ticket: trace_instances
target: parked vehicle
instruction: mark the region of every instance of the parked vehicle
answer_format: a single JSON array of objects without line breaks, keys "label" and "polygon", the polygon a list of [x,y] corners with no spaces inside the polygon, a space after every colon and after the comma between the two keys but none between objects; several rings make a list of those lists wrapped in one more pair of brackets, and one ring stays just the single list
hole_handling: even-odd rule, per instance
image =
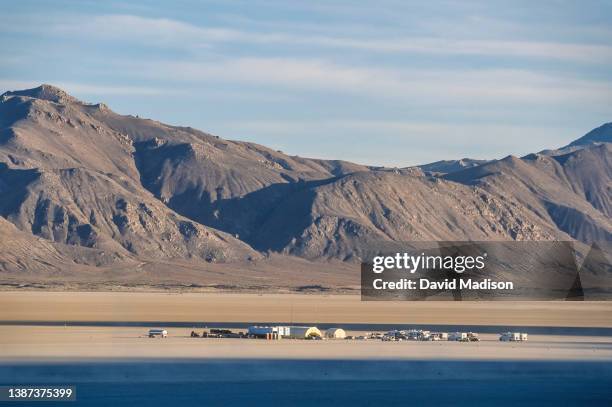
[{"label": "parked vehicle", "polygon": [[454,341],[465,342],[469,341],[467,334],[468,333],[462,332],[453,332],[448,335],[448,340],[450,341]]},{"label": "parked vehicle", "polygon": [[408,338],[407,333],[408,332],[404,331],[392,330],[394,331],[390,331],[383,335],[382,340],[385,341],[400,341],[407,340]]},{"label": "parked vehicle", "polygon": [[168,334],[169,333],[165,330],[163,329],[150,329],[148,334],[149,338],[159,337],[162,338],[166,338]]},{"label": "parked vehicle", "polygon": [[448,333],[444,332],[434,332],[432,333],[431,333],[428,339],[428,340],[433,341],[447,341],[448,339]]},{"label": "parked vehicle", "polygon": [[519,341],[527,341],[528,339],[528,334],[526,333],[512,332],[507,332],[500,334],[499,340],[502,341],[516,342]]}]

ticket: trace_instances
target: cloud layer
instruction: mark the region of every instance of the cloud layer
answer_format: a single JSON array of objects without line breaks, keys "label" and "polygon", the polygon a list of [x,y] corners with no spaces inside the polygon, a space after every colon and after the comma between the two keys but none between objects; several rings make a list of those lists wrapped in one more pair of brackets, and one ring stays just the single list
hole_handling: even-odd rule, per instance
[{"label": "cloud layer", "polygon": [[[130,3],[84,4],[72,8],[41,4],[35,9],[10,3],[0,18],[3,58],[0,64],[1,90],[31,86],[48,81],[86,100],[103,100],[120,111],[198,127],[230,138],[238,136],[278,145],[291,152],[323,156],[347,143],[348,134],[359,135],[352,148],[330,154],[369,163],[407,165],[432,158],[447,159],[460,152],[484,159],[510,152],[520,153],[561,145],[609,119],[612,108],[612,31],[606,23],[612,16],[612,8],[598,3],[577,7],[574,3],[494,5],[488,2],[459,3],[443,1],[418,7],[391,0],[376,6],[349,2],[322,2],[292,3],[258,0],[253,1],[189,3],[181,10],[153,3],[137,7]],[[370,135],[414,152],[400,158],[362,137]],[[325,134],[327,142],[309,143],[306,134]]]}]

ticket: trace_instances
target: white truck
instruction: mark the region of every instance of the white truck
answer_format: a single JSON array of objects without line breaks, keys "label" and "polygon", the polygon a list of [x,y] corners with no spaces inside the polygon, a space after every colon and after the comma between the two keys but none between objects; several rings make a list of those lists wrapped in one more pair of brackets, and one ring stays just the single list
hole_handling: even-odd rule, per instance
[{"label": "white truck", "polygon": [[512,342],[527,341],[528,339],[528,334],[526,333],[512,332],[507,332],[500,334],[499,340],[501,341],[508,342]]},{"label": "white truck", "polygon": [[428,340],[433,341],[447,341],[449,338],[448,333],[444,332],[432,332],[429,337]]},{"label": "white truck", "polygon": [[470,339],[468,339],[468,334],[465,332],[453,332],[448,334],[448,341],[455,341],[466,342]]},{"label": "white truck", "polygon": [[162,338],[166,338],[168,334],[168,332],[164,329],[150,329],[148,333],[148,337],[151,338],[159,337]]}]

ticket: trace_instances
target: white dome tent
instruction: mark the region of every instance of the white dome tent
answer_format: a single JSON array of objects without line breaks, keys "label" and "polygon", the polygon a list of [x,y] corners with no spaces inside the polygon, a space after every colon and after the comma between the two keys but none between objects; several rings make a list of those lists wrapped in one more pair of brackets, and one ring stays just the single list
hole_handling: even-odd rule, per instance
[{"label": "white dome tent", "polygon": [[339,328],[330,328],[325,331],[325,338],[330,339],[345,339],[346,337],[346,333],[343,329]]}]

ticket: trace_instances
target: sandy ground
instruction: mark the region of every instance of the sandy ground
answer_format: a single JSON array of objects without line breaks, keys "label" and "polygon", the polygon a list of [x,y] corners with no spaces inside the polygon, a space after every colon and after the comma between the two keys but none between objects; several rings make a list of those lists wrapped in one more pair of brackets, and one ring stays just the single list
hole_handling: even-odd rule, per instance
[{"label": "sandy ground", "polygon": [[570,327],[612,327],[612,302],[362,302],[357,295],[247,294],[185,293],[181,294],[161,293],[99,292],[40,292],[14,291],[0,293],[0,321],[114,321],[257,322],[360,323],[437,324],[460,325],[500,325]]},{"label": "sandy ground", "polygon": [[312,359],[372,359],[395,360],[416,359],[439,360],[551,360],[612,361],[612,337],[532,336],[528,342],[522,343],[499,342],[497,334],[482,334],[479,343],[437,342],[383,342],[379,340],[325,340],[321,341],[289,340],[272,341],[248,339],[189,338],[190,329],[181,328],[169,329],[169,337],[164,339],[146,337],[147,328],[80,327],[0,326],[0,360],[20,361],[110,359],[153,358],[182,359]]},{"label": "sandy ground", "polygon": [[[358,296],[340,295],[223,294],[203,293],[24,292],[0,292],[0,384],[28,383],[75,385],[78,405],[101,406],[127,406],[157,404],[204,405],[319,405],[336,404],[353,406],[412,402],[419,405],[494,405],[498,406],[587,405],[610,405],[612,401],[612,336],[607,329],[612,326],[612,303],[554,302],[361,302]],[[537,327],[574,327],[578,336],[530,334],[529,342],[522,343],[499,342],[497,335],[482,333],[479,343],[435,342],[383,342],[379,340],[325,340],[321,341],[191,338],[189,327],[171,328],[167,339],[148,338],[145,326],[63,326],[62,321],[84,321],[88,324],[142,321],[142,325],[155,325],[152,321],[241,323],[259,321],[366,324],[474,325],[481,328],[504,325],[523,325],[535,332]],[[592,330],[579,327],[599,327],[605,336],[586,336]],[[41,326],[35,322],[25,325],[18,321],[39,321],[57,325]]]},{"label": "sandy ground", "polygon": [[[0,360],[21,360],[111,358],[145,358],[328,359],[332,358],[351,359],[434,359],[589,360],[612,360],[612,336],[572,336],[532,335],[528,343],[499,343],[497,335],[483,334],[481,343],[422,342],[384,343],[380,341],[267,341],[232,339],[197,339],[188,337],[192,328],[168,328],[172,337],[163,340],[145,338],[146,327],[62,326],[63,321],[98,322],[176,322],[193,322],[200,327],[207,322],[227,323],[266,322],[297,322],[347,324],[423,324],[492,326],[509,325],[537,327],[612,327],[612,303],[596,302],[361,302],[359,296],[339,295],[185,293],[181,294],[108,292],[0,292],[0,321],[7,325],[0,325]],[[22,325],[19,321],[35,321],[60,323],[56,326]]]},{"label": "sandy ground", "polygon": [[[339,261],[310,261],[292,256],[273,254],[254,262],[211,263],[176,259],[167,260],[157,259],[128,260],[125,264],[115,264],[97,267],[74,263],[51,268],[41,272],[12,272],[0,271],[0,291],[5,290],[10,291],[18,287],[23,290],[104,291],[213,292],[217,291],[262,292],[326,292],[359,293],[360,285],[360,269],[358,264]],[[34,266],[45,269],[45,265],[35,262]]]}]

